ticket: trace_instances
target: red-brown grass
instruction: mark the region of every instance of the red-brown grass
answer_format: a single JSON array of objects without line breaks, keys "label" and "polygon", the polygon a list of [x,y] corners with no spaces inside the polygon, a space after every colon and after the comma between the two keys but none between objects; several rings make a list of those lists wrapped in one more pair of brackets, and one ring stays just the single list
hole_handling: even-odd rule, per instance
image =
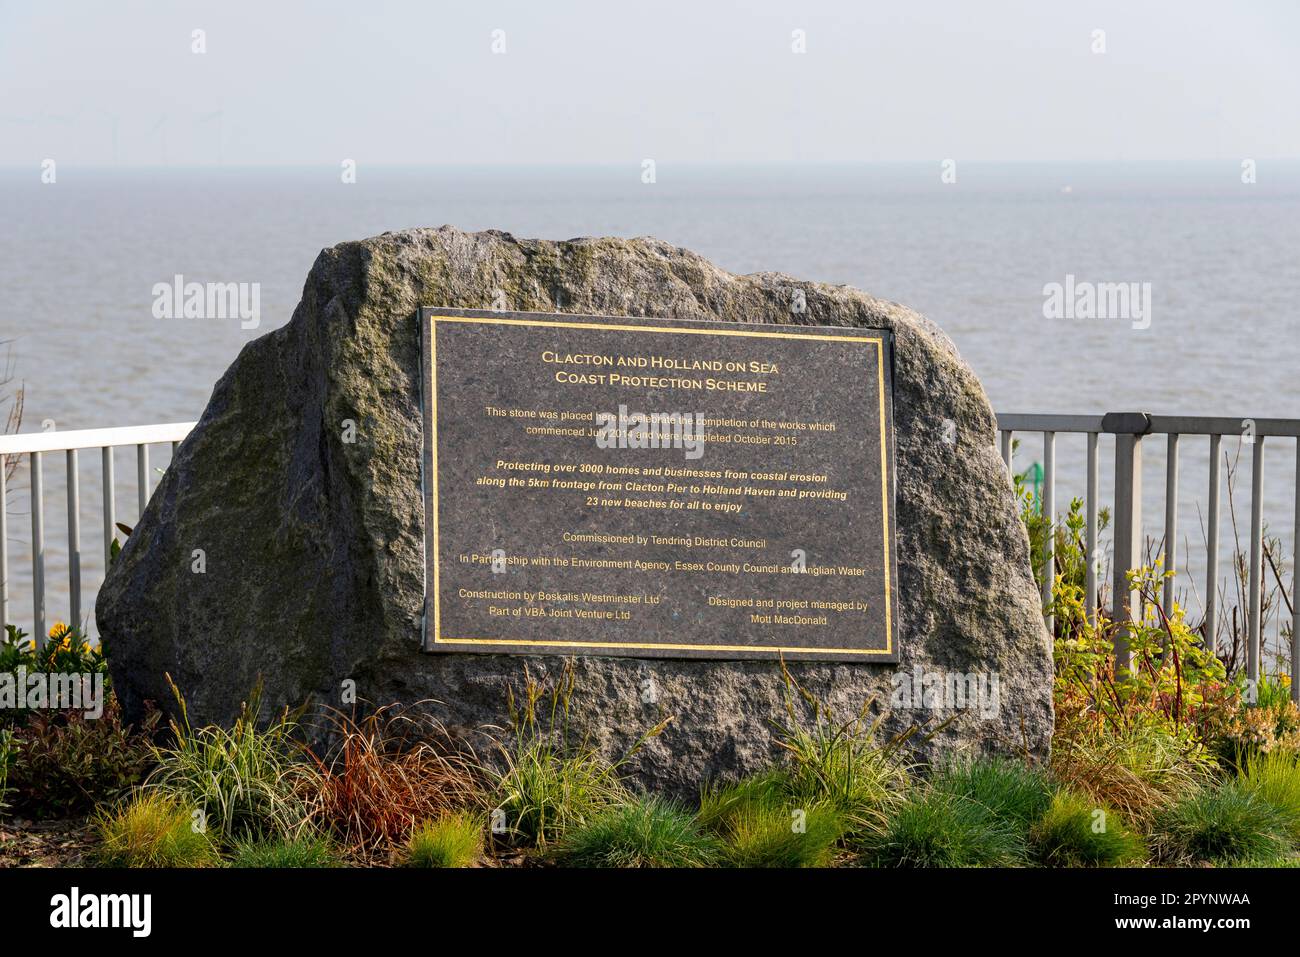
[{"label": "red-brown grass", "polygon": [[367,858],[381,856],[406,839],[413,826],[422,821],[435,819],[446,812],[475,803],[481,793],[472,753],[464,745],[453,740],[441,724],[426,714],[389,705],[360,716],[331,708],[323,715],[329,744],[325,759],[312,755],[319,777],[319,793],[314,796],[315,820],[353,852]]}]

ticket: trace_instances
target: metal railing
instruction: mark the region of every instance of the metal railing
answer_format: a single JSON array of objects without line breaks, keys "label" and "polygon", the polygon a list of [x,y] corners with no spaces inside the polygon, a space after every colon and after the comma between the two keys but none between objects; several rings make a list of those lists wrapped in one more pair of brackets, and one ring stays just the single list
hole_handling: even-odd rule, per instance
[{"label": "metal railing", "polygon": [[[1296,438],[1297,473],[1300,477],[1300,419],[1168,416],[1143,413],[1110,413],[1103,415],[1002,414],[997,416],[1002,458],[1011,474],[1013,437],[1017,431],[1043,434],[1042,514],[1055,517],[1055,440],[1061,432],[1087,436],[1086,546],[1087,550],[1086,608],[1089,615],[1096,613],[1099,560],[1098,537],[1099,435],[1115,436],[1112,583],[1112,617],[1116,622],[1130,621],[1138,606],[1126,578],[1127,571],[1142,565],[1142,442],[1149,436],[1166,436],[1165,518],[1164,522],[1165,572],[1177,572],[1177,530],[1180,439],[1185,436],[1206,436],[1209,443],[1205,632],[1206,647],[1217,650],[1216,642],[1221,474],[1221,443],[1223,436],[1238,436],[1252,446],[1252,480],[1248,584],[1247,677],[1256,682],[1260,675],[1263,578],[1263,501],[1264,450],[1267,438]],[[1292,698],[1300,702],[1300,601],[1293,601],[1290,653]],[[1045,535],[1044,606],[1052,601],[1055,572],[1054,535]],[[1296,483],[1294,516],[1296,542],[1300,544],[1300,479]],[[1117,666],[1128,665],[1128,651],[1121,630],[1116,646]],[[1173,607],[1174,577],[1164,579],[1164,607]]]},{"label": "metal railing", "polygon": [[[1086,518],[1086,610],[1095,615],[1100,567],[1098,539],[1100,469],[1099,435],[1115,436],[1112,583],[1114,621],[1130,620],[1138,605],[1127,584],[1126,571],[1142,565],[1142,443],[1148,436],[1166,435],[1165,571],[1177,571],[1177,520],[1180,438],[1205,435],[1209,441],[1208,534],[1206,562],[1206,644],[1215,649],[1216,633],[1222,437],[1248,434],[1253,445],[1250,539],[1247,671],[1249,679],[1259,678],[1263,579],[1263,470],[1266,438],[1296,438],[1297,472],[1300,476],[1300,420],[1166,416],[1143,413],[1111,413],[1099,415],[999,414],[1001,454],[1010,475],[1014,434],[1021,431],[1043,435],[1042,514],[1056,516],[1056,435],[1073,432],[1087,437]],[[196,423],[188,422],[105,429],[0,435],[0,502],[5,502],[6,456],[27,456],[30,478],[33,619],[39,644],[46,636],[45,581],[46,547],[44,525],[42,454],[65,452],[67,482],[69,585],[72,621],[81,621],[82,573],[78,450],[101,449],[103,486],[103,549],[107,568],[116,524],[112,449],[135,445],[139,513],[143,512],[149,496],[149,444],[171,443],[173,451]],[[9,620],[8,515],[0,504],[0,631]],[[1300,701],[1300,601],[1293,602],[1291,644],[1292,696]],[[1055,568],[1054,535],[1045,537],[1044,607],[1052,603]],[[1300,544],[1300,479],[1295,490],[1295,541]],[[1169,575],[1164,584],[1165,606],[1172,606],[1174,579]],[[1121,667],[1129,662],[1122,635],[1115,652]]]},{"label": "metal railing", "polygon": [[46,636],[46,551],[43,491],[43,454],[54,452],[65,452],[68,529],[67,548],[71,621],[81,622],[82,566],[78,452],[83,449],[100,449],[102,463],[104,568],[108,569],[116,522],[113,448],[135,445],[139,514],[144,512],[150,493],[149,445],[170,442],[173,452],[196,423],[189,422],[60,432],[54,431],[0,436],[0,633],[9,622],[10,583],[8,553],[8,519],[6,507],[6,461],[9,456],[27,456],[30,496],[33,618],[37,647],[43,647]]}]

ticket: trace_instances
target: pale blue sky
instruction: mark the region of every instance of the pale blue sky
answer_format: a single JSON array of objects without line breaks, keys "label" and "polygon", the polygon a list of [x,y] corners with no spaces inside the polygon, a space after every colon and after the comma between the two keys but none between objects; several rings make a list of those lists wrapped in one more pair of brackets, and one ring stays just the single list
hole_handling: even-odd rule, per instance
[{"label": "pale blue sky", "polygon": [[[62,165],[326,164],[461,163],[820,162],[920,160],[1172,160],[1300,157],[1300,3],[1278,2],[855,2],[464,2],[54,2],[0,1],[0,165],[29,166],[53,157]],[[193,29],[206,30],[206,54],[191,53]],[[806,55],[790,52],[795,29],[806,30]],[[505,31],[506,54],[492,54],[493,30]],[[1105,30],[1106,53],[1092,53],[1094,29]]]}]

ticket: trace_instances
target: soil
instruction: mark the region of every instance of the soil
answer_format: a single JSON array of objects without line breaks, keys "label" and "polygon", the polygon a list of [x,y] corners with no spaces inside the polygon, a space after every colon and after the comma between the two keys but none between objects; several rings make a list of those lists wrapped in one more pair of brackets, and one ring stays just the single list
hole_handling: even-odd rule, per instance
[{"label": "soil", "polygon": [[20,817],[0,819],[0,868],[37,867],[73,867],[86,866],[92,863],[89,859],[95,843],[89,820],[85,817],[42,821],[32,821]]}]

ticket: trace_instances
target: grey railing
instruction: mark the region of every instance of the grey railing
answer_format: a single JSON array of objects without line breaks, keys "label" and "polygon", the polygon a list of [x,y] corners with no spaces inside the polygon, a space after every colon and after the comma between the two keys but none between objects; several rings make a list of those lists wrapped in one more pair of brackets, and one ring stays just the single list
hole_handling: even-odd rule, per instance
[{"label": "grey railing", "polygon": [[[1158,434],[1166,437],[1164,570],[1178,571],[1177,534],[1180,439],[1186,436],[1207,436],[1209,445],[1205,631],[1206,646],[1217,650],[1216,638],[1222,437],[1235,436],[1252,445],[1252,478],[1248,586],[1247,677],[1255,682],[1259,679],[1262,635],[1264,458],[1266,438],[1296,439],[1297,473],[1300,477],[1300,419],[1169,416],[1141,413],[1112,413],[1095,415],[999,414],[1001,454],[1010,474],[1014,433],[1040,433],[1043,437],[1042,515],[1055,517],[1055,444],[1058,433],[1087,435],[1086,488],[1087,614],[1095,615],[1101,554],[1098,546],[1099,436],[1106,433],[1115,437],[1112,581],[1112,617],[1117,623],[1131,620],[1137,609],[1136,597],[1128,587],[1126,572],[1142,565],[1142,455],[1144,439]],[[1300,702],[1300,601],[1293,601],[1291,644],[1291,697]],[[1055,572],[1054,535],[1045,536],[1044,607],[1052,601]],[[1300,480],[1296,482],[1294,515],[1295,541],[1300,544]],[[1121,631],[1116,643],[1117,665],[1128,665],[1128,650]],[[1174,577],[1164,579],[1164,605],[1172,608]]]}]

